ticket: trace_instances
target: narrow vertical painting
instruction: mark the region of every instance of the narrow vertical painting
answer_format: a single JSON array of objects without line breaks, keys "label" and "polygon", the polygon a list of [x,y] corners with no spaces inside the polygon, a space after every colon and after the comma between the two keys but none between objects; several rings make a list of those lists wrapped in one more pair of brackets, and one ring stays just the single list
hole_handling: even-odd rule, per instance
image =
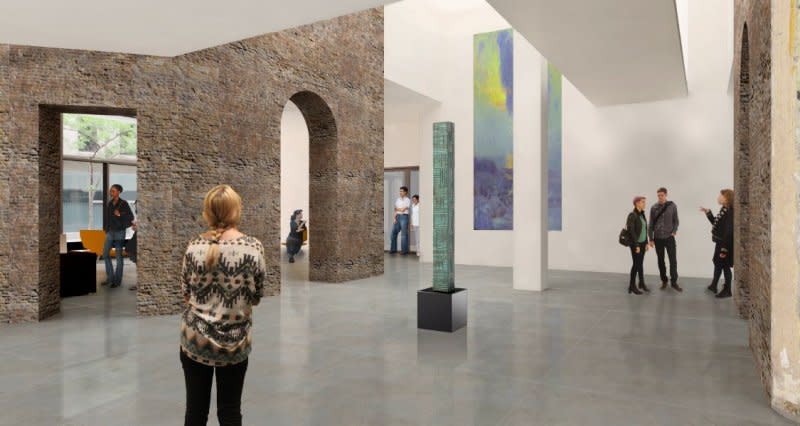
[{"label": "narrow vertical painting", "polygon": [[474,230],[513,230],[513,33],[511,29],[474,35]]},{"label": "narrow vertical painting", "polygon": [[548,231],[562,231],[562,225],[562,75],[553,65],[548,63],[547,72],[547,149],[548,157],[547,161],[548,171]]}]

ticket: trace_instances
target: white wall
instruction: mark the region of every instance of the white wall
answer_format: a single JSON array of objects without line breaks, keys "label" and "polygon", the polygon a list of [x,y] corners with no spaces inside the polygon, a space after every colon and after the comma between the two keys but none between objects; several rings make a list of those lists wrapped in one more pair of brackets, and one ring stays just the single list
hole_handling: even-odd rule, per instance
[{"label": "white wall", "polygon": [[[455,262],[459,264],[510,266],[514,265],[514,231],[473,231],[473,151],[473,36],[478,33],[494,31],[509,28],[509,24],[486,3],[460,13],[451,13],[443,18],[438,72],[444,77],[439,94],[442,105],[423,116],[423,140],[420,162],[421,196],[428,200],[432,199],[432,123],[439,121],[451,121],[455,123]],[[534,76],[515,73],[515,123],[523,123],[514,133],[515,143],[526,143],[535,144],[540,140],[539,127],[535,125],[525,128],[524,123],[534,121],[536,116],[527,115],[529,108],[516,108],[520,101],[536,103],[540,98],[540,85],[519,85],[519,78],[537,78],[542,59],[522,37],[514,36],[515,70],[533,70]],[[432,262],[432,240],[430,232],[423,232],[423,261]],[[421,226],[425,229],[432,229],[432,211],[423,209],[421,213]],[[515,158],[514,168],[537,167],[518,162]],[[515,217],[515,225],[521,220],[527,220],[523,217]],[[387,55],[391,54],[390,45],[387,45]],[[523,55],[517,54],[521,49],[527,53]],[[537,182],[526,182],[534,187]],[[408,5],[404,2],[396,6]],[[536,169],[528,169],[535,173]]]},{"label": "white wall", "polygon": [[542,142],[544,135],[544,120],[528,119],[530,117],[541,117],[547,98],[543,93],[547,83],[546,63],[540,54],[520,34],[514,33],[514,90],[524,95],[514,97],[514,192],[513,273],[513,287],[517,289],[541,291],[547,288],[548,251],[547,242],[548,236],[546,220],[547,216],[547,193],[546,189],[547,175],[547,144]]},{"label": "white wall", "polygon": [[418,105],[410,104],[400,104],[392,102],[387,98],[384,108],[384,168],[399,167],[414,167],[419,166],[420,160],[422,129],[422,110]]},{"label": "white wall", "polygon": [[441,99],[441,83],[446,76],[437,68],[441,59],[438,55],[441,50],[441,24],[426,0],[405,0],[384,7],[384,41],[385,51],[384,74],[386,78],[414,91],[435,99]]},{"label": "white wall", "polygon": [[[309,137],[308,128],[301,112],[293,102],[289,101],[284,108],[281,120],[281,237],[284,241],[290,230],[289,223],[290,216],[295,209],[303,209],[306,216],[309,210]],[[311,230],[313,218],[309,218],[309,224]]]},{"label": "white wall", "polygon": [[[729,0],[707,0],[689,3],[688,47],[691,60],[688,67],[689,97],[685,99],[601,108],[595,107],[565,80],[563,95],[563,194],[564,232],[550,232],[549,245],[550,269],[626,272],[630,269],[630,254],[615,241],[628,213],[632,208],[631,200],[636,194],[647,195],[649,204],[655,201],[657,187],[666,186],[679,209],[681,223],[678,235],[678,254],[679,274],[685,277],[709,277],[713,271],[710,261],[713,249],[708,221],[698,212],[699,206],[714,207],[720,189],[733,186],[733,121],[732,99],[727,92],[731,58],[728,20],[732,18]],[[646,258],[645,270],[647,274],[657,274],[656,257],[651,251]]]}]

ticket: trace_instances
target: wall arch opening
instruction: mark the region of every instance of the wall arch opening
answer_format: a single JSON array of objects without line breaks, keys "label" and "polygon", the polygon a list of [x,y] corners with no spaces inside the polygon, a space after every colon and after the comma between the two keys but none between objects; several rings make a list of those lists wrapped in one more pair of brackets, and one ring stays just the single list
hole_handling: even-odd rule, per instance
[{"label": "wall arch opening", "polygon": [[[284,272],[285,276],[313,281],[337,281],[335,272],[340,244],[337,240],[336,225],[339,200],[337,189],[338,161],[338,131],[333,112],[323,98],[311,91],[301,91],[291,96],[285,105],[281,126],[281,208],[282,242],[286,243],[291,212],[297,209],[303,209],[304,217],[308,224],[308,239],[296,259],[304,261],[293,264],[291,269]],[[305,129],[298,125],[298,110],[305,123]],[[288,262],[288,254],[282,251],[282,265]],[[307,255],[307,263],[303,257]]]}]

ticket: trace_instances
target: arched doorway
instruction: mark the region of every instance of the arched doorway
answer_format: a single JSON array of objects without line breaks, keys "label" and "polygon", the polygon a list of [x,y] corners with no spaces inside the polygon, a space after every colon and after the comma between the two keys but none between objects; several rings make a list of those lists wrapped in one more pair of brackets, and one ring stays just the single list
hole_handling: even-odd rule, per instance
[{"label": "arched doorway", "polygon": [[[291,275],[297,278],[305,278],[307,268],[307,279],[311,281],[337,281],[335,274],[330,273],[331,268],[336,268],[340,249],[336,231],[337,210],[340,205],[337,188],[338,163],[337,159],[338,147],[338,132],[335,118],[328,104],[317,94],[307,91],[301,91],[290,97],[285,107],[284,118],[295,123],[282,123],[281,130],[282,159],[289,161],[281,166],[281,192],[294,191],[293,195],[289,197],[282,195],[281,218],[282,232],[281,239],[285,242],[289,217],[286,213],[299,208],[304,210],[304,215],[309,224],[309,242],[303,249],[308,258],[307,266],[293,265],[299,275]],[[307,128],[307,136],[301,131],[297,131],[297,119],[291,117],[291,111],[299,111]],[[307,170],[307,179],[298,178],[298,170],[293,170],[289,173],[284,173],[284,167],[298,167]],[[294,130],[291,135],[284,135],[285,125]],[[282,250],[281,265],[289,261]],[[282,205],[286,200],[301,205]],[[291,176],[291,183],[283,181],[285,176]],[[293,139],[288,143],[284,144],[284,136]],[[303,204],[303,199],[307,200],[307,209]],[[305,160],[296,156],[305,156]]]}]

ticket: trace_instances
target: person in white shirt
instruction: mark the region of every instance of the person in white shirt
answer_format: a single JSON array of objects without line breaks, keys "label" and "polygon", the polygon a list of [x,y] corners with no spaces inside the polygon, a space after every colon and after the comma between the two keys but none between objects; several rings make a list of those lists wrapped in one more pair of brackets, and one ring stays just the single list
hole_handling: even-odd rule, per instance
[{"label": "person in white shirt", "polygon": [[409,217],[411,202],[408,196],[408,188],[404,186],[400,188],[400,196],[395,203],[393,226],[390,248],[390,254],[397,254],[397,236],[401,233],[401,254],[406,256],[409,252]]},{"label": "person in white shirt", "polygon": [[411,225],[413,229],[414,236],[416,248],[416,253],[418,257],[421,256],[421,237],[419,229],[420,224],[419,209],[419,195],[416,194],[412,196],[411,215]]}]

